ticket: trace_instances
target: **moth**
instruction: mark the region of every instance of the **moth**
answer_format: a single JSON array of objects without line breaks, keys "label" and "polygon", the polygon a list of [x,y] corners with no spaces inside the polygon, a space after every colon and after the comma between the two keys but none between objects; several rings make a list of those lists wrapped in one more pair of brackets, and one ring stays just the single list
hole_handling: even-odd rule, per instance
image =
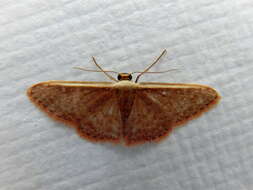
[{"label": "moth", "polygon": [[[100,142],[123,143],[128,146],[140,144],[148,142],[158,142],[165,138],[177,126],[184,124],[188,121],[197,117],[211,108],[218,103],[220,96],[216,90],[208,86],[193,84],[160,83],[152,82],[138,82],[140,76],[146,73],[164,73],[162,72],[149,72],[149,69],[158,62],[161,57],[166,53],[165,49],[160,56],[148,67],[143,72],[123,73],[118,73],[114,71],[105,71],[98,65],[94,57],[92,57],[95,64],[99,70],[90,70],[82,68],[77,68],[87,71],[102,72],[114,82],[89,82],[67,81],[49,81],[36,84],[30,87],[27,91],[27,95],[34,104],[52,118],[75,128],[80,136],[92,142]],[[132,74],[139,73],[134,82],[132,82]],[[109,72],[117,73],[118,76],[116,80]]]}]

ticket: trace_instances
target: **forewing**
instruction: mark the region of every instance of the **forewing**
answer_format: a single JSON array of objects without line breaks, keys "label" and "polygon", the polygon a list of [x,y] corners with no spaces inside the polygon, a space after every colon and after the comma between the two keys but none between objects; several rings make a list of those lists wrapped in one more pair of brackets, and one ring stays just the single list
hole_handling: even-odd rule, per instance
[{"label": "forewing", "polygon": [[176,126],[184,123],[198,116],[209,109],[213,105],[217,103],[219,99],[218,93],[213,89],[209,87],[200,85],[163,84],[145,83],[140,85],[140,88],[136,92],[134,103],[125,128],[123,133],[127,144],[129,145],[143,143],[149,141],[158,141],[169,134],[170,131]]},{"label": "forewing", "polygon": [[27,93],[32,102],[53,118],[70,125],[76,128],[80,136],[93,141],[109,141],[118,142],[121,134],[122,126],[119,107],[116,100],[116,94],[110,83],[92,83],[60,82],[55,81],[50,83],[50,81],[37,84],[30,88]]}]

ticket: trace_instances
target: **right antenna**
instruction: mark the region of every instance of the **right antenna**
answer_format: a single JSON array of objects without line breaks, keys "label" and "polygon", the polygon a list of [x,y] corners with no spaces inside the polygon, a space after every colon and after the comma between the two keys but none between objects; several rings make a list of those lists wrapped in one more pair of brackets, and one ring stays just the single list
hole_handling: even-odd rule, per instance
[{"label": "right antenna", "polygon": [[162,56],[166,54],[166,53],[167,52],[165,48],[163,51],[157,59],[148,67],[136,77],[135,83],[137,83],[141,75],[143,75],[145,73],[159,61]]}]

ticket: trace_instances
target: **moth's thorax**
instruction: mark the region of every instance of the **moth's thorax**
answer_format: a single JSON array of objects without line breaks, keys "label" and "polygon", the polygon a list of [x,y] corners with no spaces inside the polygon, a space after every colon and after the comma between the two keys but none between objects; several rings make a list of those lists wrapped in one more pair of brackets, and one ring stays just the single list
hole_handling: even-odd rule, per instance
[{"label": "moth's thorax", "polygon": [[138,87],[138,83],[136,83],[129,81],[120,81],[116,83],[115,82],[114,87],[124,89],[129,89]]}]

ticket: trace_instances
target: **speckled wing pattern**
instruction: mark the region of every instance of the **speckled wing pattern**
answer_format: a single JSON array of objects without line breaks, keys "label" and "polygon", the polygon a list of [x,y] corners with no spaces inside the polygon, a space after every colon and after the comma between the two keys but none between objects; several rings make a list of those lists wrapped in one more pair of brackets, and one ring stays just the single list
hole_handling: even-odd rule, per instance
[{"label": "speckled wing pattern", "polygon": [[208,110],[217,103],[220,97],[216,91],[210,87],[201,85],[181,84],[152,83],[151,83],[141,83],[141,88],[136,91],[135,98],[130,115],[123,130],[126,144],[131,145],[143,143],[149,141],[159,141],[168,135],[174,127],[183,124],[192,119],[199,116],[199,115]]},{"label": "speckled wing pattern", "polygon": [[122,128],[119,107],[115,96],[115,92],[112,88],[100,87],[83,87],[75,84],[69,85],[66,83],[62,83],[58,84],[54,82],[43,82],[35,85],[30,88],[27,93],[30,98],[40,109],[48,114],[52,118],[72,126],[76,128],[79,135],[89,140],[102,142],[105,141],[115,142],[115,143],[119,142]]},{"label": "speckled wing pattern", "polygon": [[94,142],[109,142],[118,143],[123,140],[126,145],[132,145],[141,144],[147,142],[158,142],[169,134],[174,127],[184,123],[198,116],[209,109],[219,101],[219,95],[215,90],[209,87],[200,85],[182,84],[150,83],[142,83],[124,88],[119,88],[110,83],[68,82],[54,82],[45,82],[39,83],[29,88],[27,93],[32,102],[54,119],[63,122],[72,126],[76,129],[80,136]]}]

